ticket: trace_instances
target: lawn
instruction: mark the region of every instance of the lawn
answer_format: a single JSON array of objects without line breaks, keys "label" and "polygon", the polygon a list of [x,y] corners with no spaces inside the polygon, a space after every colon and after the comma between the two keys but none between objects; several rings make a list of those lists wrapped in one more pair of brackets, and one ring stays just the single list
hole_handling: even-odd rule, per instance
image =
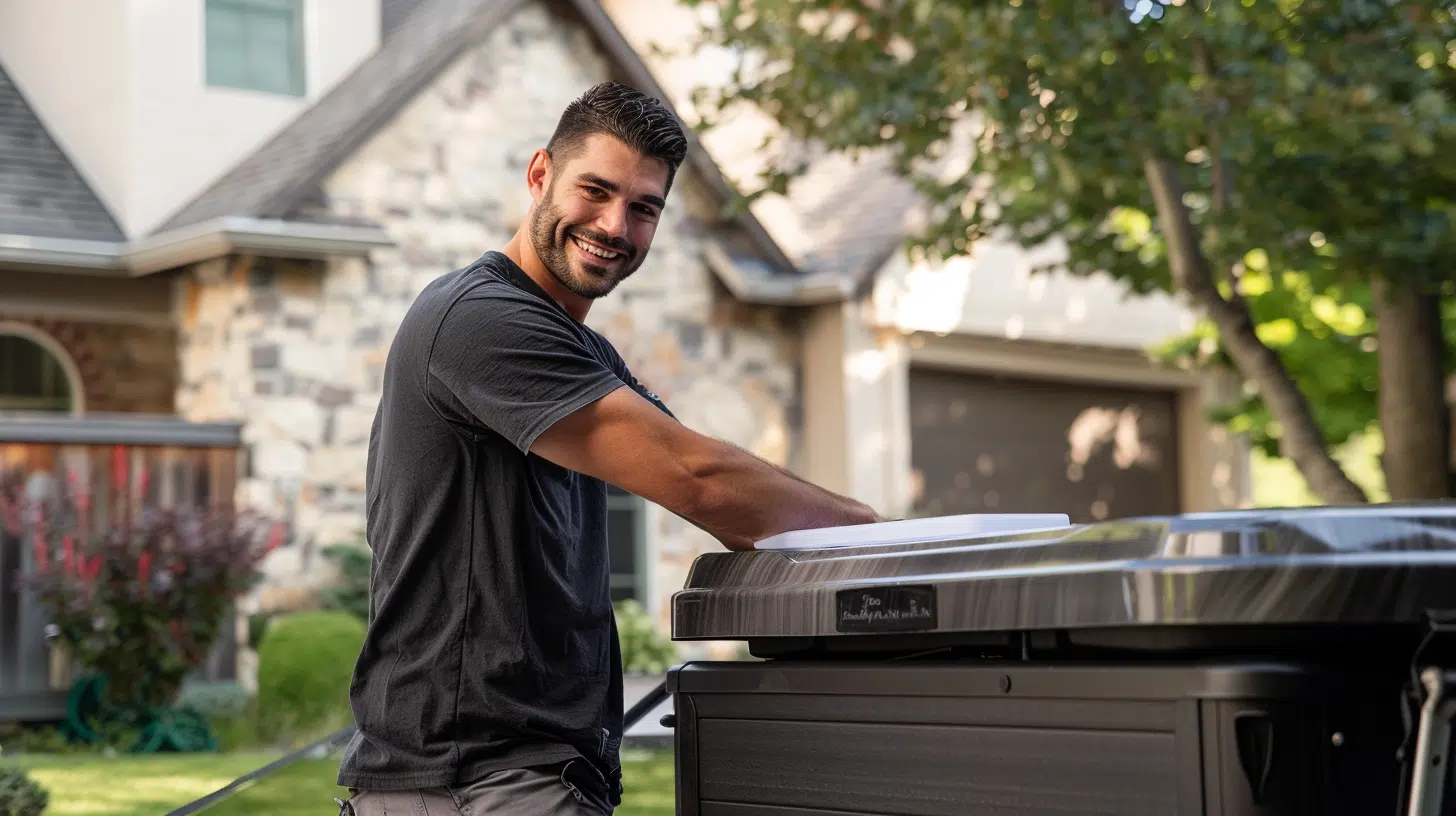
[{"label": "lawn", "polygon": [[[5,761],[31,768],[32,776],[51,792],[51,804],[46,816],[157,816],[227,785],[234,779],[275,759],[273,755],[240,753],[236,754],[207,754],[110,758],[93,754],[39,755],[10,758]],[[343,794],[333,783],[338,759],[301,760],[205,811],[206,816],[237,816],[266,813],[276,816],[336,816],[337,810],[331,798]],[[674,816],[674,775],[671,753],[629,753],[624,758],[626,797],[616,816]]]}]

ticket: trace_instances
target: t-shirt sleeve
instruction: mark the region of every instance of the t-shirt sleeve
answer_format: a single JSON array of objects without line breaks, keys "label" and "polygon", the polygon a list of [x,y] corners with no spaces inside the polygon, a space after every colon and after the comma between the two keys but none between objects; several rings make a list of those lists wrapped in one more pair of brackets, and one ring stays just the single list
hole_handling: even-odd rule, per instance
[{"label": "t-shirt sleeve", "polygon": [[650,390],[635,377],[619,354],[609,344],[605,344],[605,350],[608,364],[620,380],[646,399],[666,415],[676,420],[676,417],[663,400]]},{"label": "t-shirt sleeve", "polygon": [[538,436],[554,423],[625,385],[618,376],[593,356],[569,318],[546,306],[521,298],[471,294],[453,305],[442,321],[432,347],[429,366],[433,385],[450,393],[479,424],[501,435],[523,452],[528,452]]}]

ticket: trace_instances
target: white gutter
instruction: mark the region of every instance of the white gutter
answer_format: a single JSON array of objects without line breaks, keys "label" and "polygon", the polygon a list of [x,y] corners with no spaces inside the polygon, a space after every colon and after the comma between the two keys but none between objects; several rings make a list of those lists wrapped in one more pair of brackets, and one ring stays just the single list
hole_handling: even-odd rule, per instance
[{"label": "white gutter", "polygon": [[736,298],[746,302],[768,305],[802,306],[827,304],[845,301],[853,297],[856,286],[854,281],[846,275],[831,273],[814,273],[792,276],[776,273],[760,262],[734,258],[716,242],[709,241],[704,244],[703,255],[709,267]]},{"label": "white gutter", "polygon": [[115,277],[138,277],[235,252],[298,258],[320,258],[342,255],[361,255],[377,248],[393,246],[393,240],[380,228],[309,223],[239,217],[226,217],[124,243],[44,238],[0,234],[0,264],[40,269],[44,271]]},{"label": "white gutter", "polygon": [[97,273],[125,274],[121,259],[126,245],[121,243],[68,239],[41,238],[19,235],[0,234],[0,264],[34,267],[57,267],[70,271]]}]

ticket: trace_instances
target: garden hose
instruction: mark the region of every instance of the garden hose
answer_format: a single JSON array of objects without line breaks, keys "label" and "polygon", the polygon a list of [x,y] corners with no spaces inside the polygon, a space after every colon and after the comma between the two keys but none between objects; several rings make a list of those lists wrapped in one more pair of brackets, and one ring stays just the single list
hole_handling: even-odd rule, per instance
[{"label": "garden hose", "polygon": [[111,705],[106,700],[106,679],[104,675],[90,674],[80,678],[74,683],[68,696],[66,717],[60,729],[69,741],[90,744],[102,741],[106,732],[129,728],[138,728],[138,738],[127,748],[127,753],[187,752],[217,751],[217,743],[205,718],[196,712],[185,708],[162,707],[122,708]]},{"label": "garden hose", "polygon": [[110,718],[108,708],[104,700],[105,676],[93,674],[80,677],[73,685],[68,696],[66,717],[60,729],[70,742],[94,743],[101,739],[101,734],[92,728],[90,723],[104,723]]},{"label": "garden hose", "polygon": [[217,743],[205,719],[194,711],[175,708],[147,709],[145,716],[146,724],[129,752],[136,753],[154,753],[163,751],[186,752],[217,751]]}]

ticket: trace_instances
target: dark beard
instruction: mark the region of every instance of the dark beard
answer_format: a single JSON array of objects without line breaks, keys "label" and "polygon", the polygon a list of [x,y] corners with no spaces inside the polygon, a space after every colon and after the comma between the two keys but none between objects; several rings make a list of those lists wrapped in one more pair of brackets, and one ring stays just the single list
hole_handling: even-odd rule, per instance
[{"label": "dark beard", "polygon": [[624,239],[613,239],[586,228],[573,228],[570,233],[625,254],[626,260],[617,272],[578,260],[574,262],[568,230],[561,226],[563,216],[553,202],[552,192],[549,188],[542,200],[533,211],[530,228],[531,241],[536,255],[549,272],[565,289],[584,299],[596,299],[611,293],[619,283],[629,277],[640,267],[646,253],[640,252]]}]

